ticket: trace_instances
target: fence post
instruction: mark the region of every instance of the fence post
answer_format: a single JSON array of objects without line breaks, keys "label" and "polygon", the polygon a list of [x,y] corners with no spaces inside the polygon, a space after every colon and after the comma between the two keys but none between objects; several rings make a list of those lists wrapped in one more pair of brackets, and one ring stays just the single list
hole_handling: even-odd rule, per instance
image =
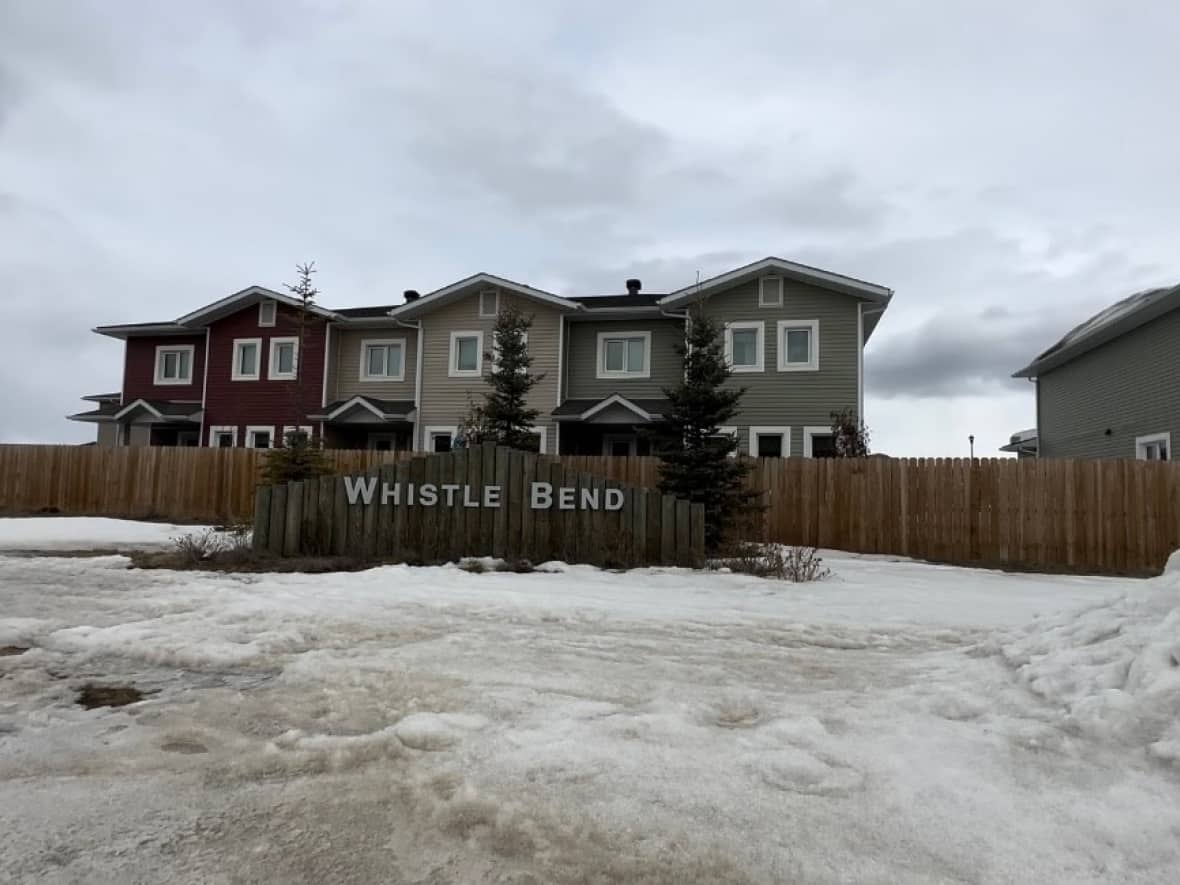
[{"label": "fence post", "polygon": [[252,539],[252,549],[256,552],[262,552],[268,549],[269,543],[269,533],[271,509],[271,486],[261,486],[256,489],[255,498],[254,515]]}]

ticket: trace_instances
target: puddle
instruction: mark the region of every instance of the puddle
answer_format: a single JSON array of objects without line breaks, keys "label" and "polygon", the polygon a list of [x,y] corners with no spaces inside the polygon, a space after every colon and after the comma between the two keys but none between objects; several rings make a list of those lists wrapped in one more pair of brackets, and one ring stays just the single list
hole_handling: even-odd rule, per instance
[{"label": "puddle", "polygon": [[91,683],[85,685],[80,689],[77,703],[88,710],[101,707],[118,707],[136,703],[144,698],[143,692],[131,686],[104,686]]},{"label": "puddle", "polygon": [[29,647],[18,646],[14,645],[4,645],[0,647],[0,657],[20,655],[30,650]]}]

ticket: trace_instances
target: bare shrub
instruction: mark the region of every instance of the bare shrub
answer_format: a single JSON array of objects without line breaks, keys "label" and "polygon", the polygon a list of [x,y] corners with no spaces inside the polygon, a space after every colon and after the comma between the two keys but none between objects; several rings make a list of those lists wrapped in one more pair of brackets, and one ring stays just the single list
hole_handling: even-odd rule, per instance
[{"label": "bare shrub", "polygon": [[207,559],[220,549],[223,542],[220,533],[214,528],[207,528],[200,532],[194,533],[187,533],[171,539],[175,551],[182,560],[188,561],[195,565],[200,563]]},{"label": "bare shrub", "polygon": [[521,574],[526,573],[531,573],[536,570],[533,564],[528,559],[520,558],[503,561],[497,564],[495,568],[497,572],[509,572]]},{"label": "bare shrub", "polygon": [[459,564],[459,568],[467,572],[475,574],[481,574],[487,571],[485,564],[481,560],[475,559],[464,559]]},{"label": "bare shrub", "polygon": [[830,569],[825,566],[816,548],[799,546],[787,547],[775,544],[746,543],[731,551],[731,555],[716,561],[718,565],[726,566],[735,572],[796,583],[804,583],[822,580],[832,575]]}]

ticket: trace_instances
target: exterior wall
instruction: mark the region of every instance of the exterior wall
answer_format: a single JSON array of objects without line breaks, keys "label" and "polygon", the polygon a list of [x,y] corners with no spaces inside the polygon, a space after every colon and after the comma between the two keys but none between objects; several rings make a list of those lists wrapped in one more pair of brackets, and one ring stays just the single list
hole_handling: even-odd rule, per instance
[{"label": "exterior wall", "polygon": [[[122,395],[122,403],[127,404],[138,398],[201,402],[202,397],[206,340],[203,332],[195,335],[172,336],[134,337],[126,339],[125,346],[124,377]],[[156,350],[158,346],[189,346],[193,346],[193,360],[192,383],[184,385],[158,385],[154,384],[156,361]]]},{"label": "exterior wall", "polygon": [[115,447],[117,438],[117,426],[114,422],[97,423],[97,433],[96,444],[100,447]]},{"label": "exterior wall", "polygon": [[[564,399],[600,399],[615,393],[632,398],[660,398],[664,387],[674,387],[681,381],[684,363],[675,348],[684,341],[684,321],[668,319],[645,319],[641,320],[582,321],[567,323],[567,349],[564,369],[566,380]],[[598,362],[597,343],[600,332],[651,331],[650,379],[611,378],[597,379]]]},{"label": "exterior wall", "polygon": [[[422,399],[418,413],[418,447],[423,447],[423,428],[431,426],[453,426],[459,424],[469,411],[469,401],[478,404],[488,388],[486,376],[491,369],[487,355],[492,350],[494,318],[479,318],[479,297],[477,287],[469,295],[421,316],[423,359]],[[545,304],[500,292],[500,308],[513,303],[534,320],[529,332],[528,348],[532,361],[531,371],[546,376],[530,391],[529,404],[540,411],[536,424],[546,429],[546,452],[554,452],[555,436],[551,414],[556,405],[558,392],[561,313]],[[484,357],[482,361],[484,378],[451,378],[448,373],[451,331],[483,331]]]},{"label": "exterior wall", "polygon": [[[258,304],[254,304],[213,323],[210,328],[209,365],[201,445],[208,445],[211,426],[234,426],[238,427],[237,446],[245,445],[245,428],[252,425],[273,426],[276,440],[285,425],[311,425],[319,430],[306,416],[319,408],[322,394],[325,328],[323,322],[313,320],[307,328],[302,351],[299,356],[300,381],[267,379],[270,338],[298,336],[297,311],[279,304],[274,327],[258,327]],[[260,381],[235,381],[231,379],[235,338],[260,338]]]},{"label": "exterior wall", "polygon": [[[781,307],[758,307],[759,282],[755,280],[712,295],[705,301],[705,311],[720,322],[763,321],[763,371],[735,374],[728,383],[731,387],[747,387],[740,414],[735,418],[743,453],[749,451],[748,427],[753,426],[787,426],[791,428],[791,456],[804,455],[804,427],[830,427],[832,412],[858,408],[858,298],[788,280],[783,281],[783,303]],[[778,372],[777,322],[781,320],[819,320],[819,370]]]},{"label": "exterior wall", "polygon": [[126,444],[135,447],[150,445],[151,425],[147,424],[132,423],[126,426]]},{"label": "exterior wall", "polygon": [[1042,458],[1136,458],[1136,437],[1170,431],[1173,449],[1180,444],[1180,310],[1175,310],[1037,378],[1039,452]]},{"label": "exterior wall", "polygon": [[[362,329],[346,329],[334,324],[331,330],[327,391],[327,403],[360,395],[389,400],[409,401],[415,399],[415,383],[417,360],[417,330],[402,326]],[[405,343],[405,368],[403,381],[364,381],[360,380],[361,364],[361,343],[367,339],[403,339]]]}]

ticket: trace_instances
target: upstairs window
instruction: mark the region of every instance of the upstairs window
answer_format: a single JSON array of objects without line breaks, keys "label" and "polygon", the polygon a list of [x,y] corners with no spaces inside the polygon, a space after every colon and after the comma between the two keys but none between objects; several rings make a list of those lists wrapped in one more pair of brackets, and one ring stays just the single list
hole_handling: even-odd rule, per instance
[{"label": "upstairs window", "polygon": [[298,339],[294,338],[272,338],[270,342],[270,350],[268,366],[268,380],[291,380],[296,378]]},{"label": "upstairs window", "polygon": [[375,339],[362,341],[361,346],[361,381],[404,381],[404,339]]},{"label": "upstairs window", "polygon": [[194,346],[190,345],[182,346],[161,346],[156,348],[156,358],[154,383],[158,385],[173,385],[192,384],[192,378]]},{"label": "upstairs window", "polygon": [[271,327],[275,326],[277,306],[273,300],[264,300],[259,303],[259,312],[258,325],[261,327]]},{"label": "upstairs window", "polygon": [[479,297],[479,316],[482,318],[493,318],[497,316],[498,312],[498,301],[499,291],[495,289],[488,289],[480,292]]},{"label": "upstairs window", "polygon": [[650,353],[651,333],[646,331],[598,334],[598,378],[646,378],[650,376]]},{"label": "upstairs window", "polygon": [[255,338],[253,339],[234,339],[233,360],[231,376],[231,380],[259,380],[259,355],[261,343],[261,339]]},{"label": "upstairs window", "polygon": [[454,377],[479,377],[482,373],[483,332],[477,331],[466,332],[460,331],[451,332],[449,364],[449,376]]},{"label": "upstairs window", "polygon": [[819,367],[818,319],[805,321],[782,321],[778,323],[779,335],[778,346],[779,350],[778,363],[778,371],[816,371]]},{"label": "upstairs window", "polygon": [[1170,461],[1170,433],[1159,433],[1136,438],[1136,456],[1138,460]]},{"label": "upstairs window", "polygon": [[783,303],[783,281],[781,277],[764,277],[759,280],[759,307],[781,307]]},{"label": "upstairs window", "polygon": [[751,322],[736,322],[727,324],[725,330],[725,356],[733,372],[738,373],[763,372],[763,333],[764,325],[760,320]]}]

